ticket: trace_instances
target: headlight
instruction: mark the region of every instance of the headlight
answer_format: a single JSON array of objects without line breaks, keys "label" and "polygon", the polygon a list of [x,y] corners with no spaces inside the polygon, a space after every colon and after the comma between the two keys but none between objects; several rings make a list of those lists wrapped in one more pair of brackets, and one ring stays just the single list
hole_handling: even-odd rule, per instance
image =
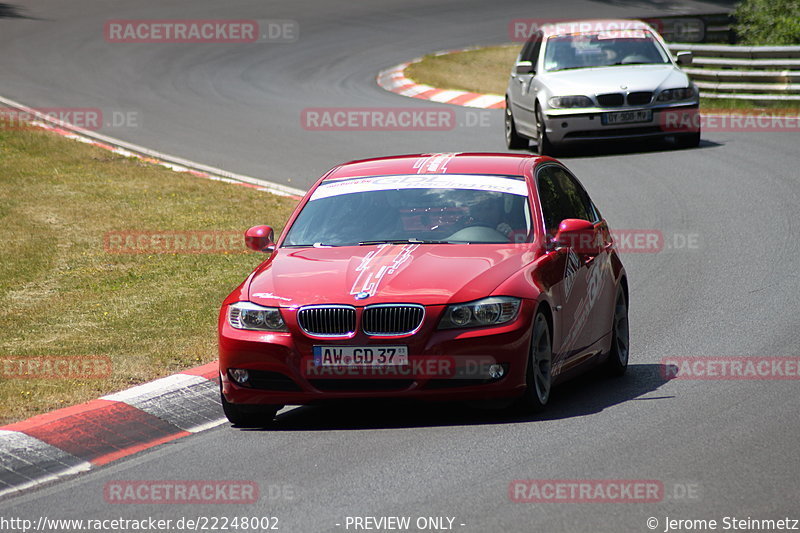
[{"label": "headlight", "polygon": [[569,96],[565,96],[551,97],[548,101],[551,107],[558,108],[571,108],[590,107],[594,107],[594,103],[589,97],[581,95],[573,95]]},{"label": "headlight", "polygon": [[659,95],[656,100],[658,102],[664,102],[685,100],[690,99],[695,97],[695,92],[692,86],[685,88],[680,88],[664,90]]},{"label": "headlight", "polygon": [[233,327],[237,329],[284,332],[288,331],[278,308],[265,307],[249,302],[238,302],[228,306],[228,323]]},{"label": "headlight", "polygon": [[517,298],[502,296],[496,296],[467,303],[448,306],[439,325],[439,329],[464,328],[499,325],[513,320],[516,316],[520,306],[521,300]]}]

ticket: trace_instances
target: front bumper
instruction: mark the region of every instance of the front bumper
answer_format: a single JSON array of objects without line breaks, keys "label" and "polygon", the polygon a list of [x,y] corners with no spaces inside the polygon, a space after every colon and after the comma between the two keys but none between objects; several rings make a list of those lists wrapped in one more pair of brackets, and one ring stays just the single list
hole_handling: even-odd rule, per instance
[{"label": "front bumper", "polygon": [[[696,133],[700,131],[699,103],[662,107],[653,107],[647,106],[624,108],[592,108],[587,110],[563,109],[545,109],[545,125],[549,140],[554,143],[584,142],[589,141],[643,138],[656,138],[685,133]],[[652,121],[603,125],[602,120],[603,114],[635,111],[652,110]]]},{"label": "front bumper", "polygon": [[[523,300],[517,319],[507,324],[489,328],[441,330],[435,329],[444,306],[426,307],[426,317],[420,330],[411,336],[375,337],[360,333],[348,339],[311,337],[300,330],[293,311],[284,312],[284,317],[290,333],[269,333],[234,329],[221,318],[219,331],[220,373],[223,394],[229,403],[240,404],[301,405],[331,400],[369,398],[399,398],[450,401],[512,398],[521,395],[525,389],[525,374],[530,344],[531,326],[535,302]],[[313,362],[314,345],[337,346],[356,346],[407,345],[411,364],[406,369],[366,370],[343,367],[319,369]],[[246,369],[251,378],[246,386],[235,382],[229,373],[229,369]],[[506,372],[501,378],[490,378],[485,371],[489,363],[502,365]]]}]

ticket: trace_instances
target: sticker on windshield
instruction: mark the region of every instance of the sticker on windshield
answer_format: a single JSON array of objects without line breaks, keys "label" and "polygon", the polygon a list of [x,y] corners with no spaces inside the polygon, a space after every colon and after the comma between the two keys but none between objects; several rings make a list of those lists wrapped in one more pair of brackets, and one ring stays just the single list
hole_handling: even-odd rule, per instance
[{"label": "sticker on windshield", "polygon": [[646,35],[644,31],[640,30],[610,30],[605,32],[601,32],[597,34],[597,38],[601,40],[608,39],[645,39]]},{"label": "sticker on windshield", "polygon": [[527,186],[524,180],[494,176],[472,175],[396,175],[359,178],[321,184],[313,193],[311,201],[329,197],[362,192],[401,189],[459,189],[478,190],[505,193],[521,196],[527,196]]}]

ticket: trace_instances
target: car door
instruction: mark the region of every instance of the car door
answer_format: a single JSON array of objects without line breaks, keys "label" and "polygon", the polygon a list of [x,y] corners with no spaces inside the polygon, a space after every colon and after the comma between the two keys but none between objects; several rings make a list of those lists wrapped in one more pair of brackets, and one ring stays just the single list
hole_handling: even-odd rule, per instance
[{"label": "car door", "polygon": [[578,336],[580,345],[586,347],[591,353],[599,350],[598,341],[609,332],[615,297],[615,284],[610,255],[613,244],[607,223],[602,218],[582,185],[569,171],[560,166],[554,171],[574,213],[580,215],[573,217],[591,221],[594,225],[594,232],[587,247],[578,251],[586,271],[587,280],[586,291],[583,301],[578,304],[580,308],[577,323],[583,322],[583,330]]},{"label": "car door", "polygon": [[[596,353],[593,347],[596,343],[598,333],[601,329],[597,323],[597,316],[604,316],[606,312],[598,313],[602,306],[606,281],[600,250],[577,243],[574,245],[554,246],[550,253],[564,255],[564,269],[563,282],[559,288],[562,302],[560,312],[560,335],[554,344],[554,367],[555,373],[567,370],[582,362]],[[537,188],[546,231],[552,238],[556,235],[560,222],[568,218],[588,220],[594,224],[601,237],[604,224],[585,191],[573,176],[562,167],[555,164],[541,166],[537,173]]]},{"label": "car door", "polygon": [[531,89],[534,85],[533,80],[535,76],[535,72],[528,74],[520,74],[516,72],[516,63],[523,61],[530,61],[536,69],[542,42],[542,32],[535,32],[523,47],[511,72],[508,89],[511,108],[517,130],[521,134],[532,137],[536,135],[534,110],[535,98],[535,90],[532,94]]}]

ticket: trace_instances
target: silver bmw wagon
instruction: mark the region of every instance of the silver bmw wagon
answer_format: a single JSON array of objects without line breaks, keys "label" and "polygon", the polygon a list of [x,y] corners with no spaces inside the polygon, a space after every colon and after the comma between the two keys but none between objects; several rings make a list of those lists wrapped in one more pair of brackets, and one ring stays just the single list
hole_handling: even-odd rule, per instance
[{"label": "silver bmw wagon", "polygon": [[505,100],[505,135],[508,149],[527,148],[530,140],[536,141],[540,154],[553,153],[566,143],[616,139],[673,137],[680,146],[693,147],[700,143],[699,91],[679,66],[691,64],[692,52],[680,52],[673,58],[661,36],[645,22],[630,20],[585,20],[544,25],[537,29],[523,47],[510,74]]}]

